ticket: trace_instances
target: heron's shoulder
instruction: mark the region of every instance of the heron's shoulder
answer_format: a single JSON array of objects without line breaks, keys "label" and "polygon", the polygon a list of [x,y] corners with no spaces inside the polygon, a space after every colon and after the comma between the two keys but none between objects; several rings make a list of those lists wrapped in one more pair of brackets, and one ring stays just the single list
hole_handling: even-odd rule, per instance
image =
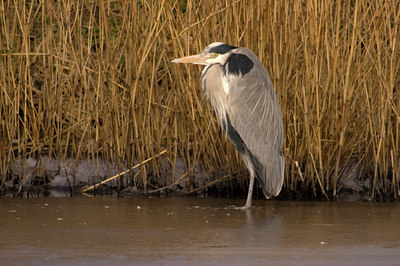
[{"label": "heron's shoulder", "polygon": [[265,75],[266,70],[264,66],[259,59],[256,54],[249,49],[245,47],[240,47],[233,50],[230,55],[227,59],[226,64],[230,69],[227,69],[234,73],[238,74],[247,75],[245,74],[260,75],[258,74]]},{"label": "heron's shoulder", "polygon": [[253,61],[247,56],[243,54],[239,53],[232,53],[228,58],[226,62],[226,70],[229,74],[238,76],[241,75],[243,76],[250,72],[253,69],[254,65]]},{"label": "heron's shoulder", "polygon": [[225,65],[225,69],[229,74],[239,76],[239,75],[243,76],[247,74],[253,69],[255,64],[254,59],[255,55],[248,49],[244,47],[238,47],[240,48],[233,49],[227,59]]}]

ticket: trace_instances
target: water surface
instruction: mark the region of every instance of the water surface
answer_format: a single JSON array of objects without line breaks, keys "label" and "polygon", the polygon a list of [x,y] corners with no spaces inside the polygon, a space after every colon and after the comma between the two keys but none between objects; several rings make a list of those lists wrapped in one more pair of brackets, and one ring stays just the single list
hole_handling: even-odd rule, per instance
[{"label": "water surface", "polygon": [[249,211],[236,210],[231,206],[244,204],[243,200],[180,198],[129,199],[103,198],[42,198],[40,199],[0,199],[0,265],[175,265],[321,265],[362,265],[398,265],[400,260],[400,205],[396,203],[359,203],[285,202],[261,200],[254,202],[254,208]]}]

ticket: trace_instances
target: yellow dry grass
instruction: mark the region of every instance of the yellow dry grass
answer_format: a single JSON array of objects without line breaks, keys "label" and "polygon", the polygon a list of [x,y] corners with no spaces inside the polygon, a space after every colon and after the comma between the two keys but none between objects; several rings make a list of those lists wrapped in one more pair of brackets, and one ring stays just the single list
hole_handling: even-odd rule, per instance
[{"label": "yellow dry grass", "polygon": [[245,175],[246,171],[234,149],[221,133],[212,111],[202,98],[198,82],[200,68],[176,66],[170,63],[171,59],[199,52],[212,41],[221,41],[237,46],[246,46],[257,54],[270,73],[282,106],[284,116],[286,171],[284,191],[312,191],[333,197],[340,188],[340,179],[354,168],[358,179],[369,179],[371,195],[400,195],[400,2],[395,0],[379,1],[293,1],[219,0],[185,1],[181,0],[105,1],[76,0],[54,1],[19,1],[0,1],[0,158],[0,178],[3,184],[9,172],[9,164],[17,159],[44,156],[94,160],[102,158],[128,168],[167,149],[168,164],[156,157],[142,172],[135,184],[146,190],[148,185],[163,186],[161,175],[172,172],[174,176],[176,159],[183,159],[186,171],[190,173],[198,165],[219,177],[231,172]]}]

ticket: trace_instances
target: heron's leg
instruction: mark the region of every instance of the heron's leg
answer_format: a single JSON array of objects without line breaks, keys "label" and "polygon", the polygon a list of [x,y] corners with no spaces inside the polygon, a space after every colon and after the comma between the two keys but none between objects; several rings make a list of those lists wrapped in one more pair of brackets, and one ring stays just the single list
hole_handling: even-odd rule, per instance
[{"label": "heron's leg", "polygon": [[249,185],[247,198],[245,206],[244,206],[239,209],[247,210],[245,209],[250,209],[252,206],[252,199],[253,189],[254,185],[255,175],[254,171],[250,171],[250,180]]}]

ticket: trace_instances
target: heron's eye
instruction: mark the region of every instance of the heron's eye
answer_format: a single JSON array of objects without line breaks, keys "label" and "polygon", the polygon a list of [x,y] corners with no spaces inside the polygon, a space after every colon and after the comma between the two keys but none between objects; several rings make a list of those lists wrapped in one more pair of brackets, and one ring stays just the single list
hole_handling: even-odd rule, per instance
[{"label": "heron's eye", "polygon": [[210,57],[214,59],[218,57],[219,54],[217,53],[210,53]]}]

